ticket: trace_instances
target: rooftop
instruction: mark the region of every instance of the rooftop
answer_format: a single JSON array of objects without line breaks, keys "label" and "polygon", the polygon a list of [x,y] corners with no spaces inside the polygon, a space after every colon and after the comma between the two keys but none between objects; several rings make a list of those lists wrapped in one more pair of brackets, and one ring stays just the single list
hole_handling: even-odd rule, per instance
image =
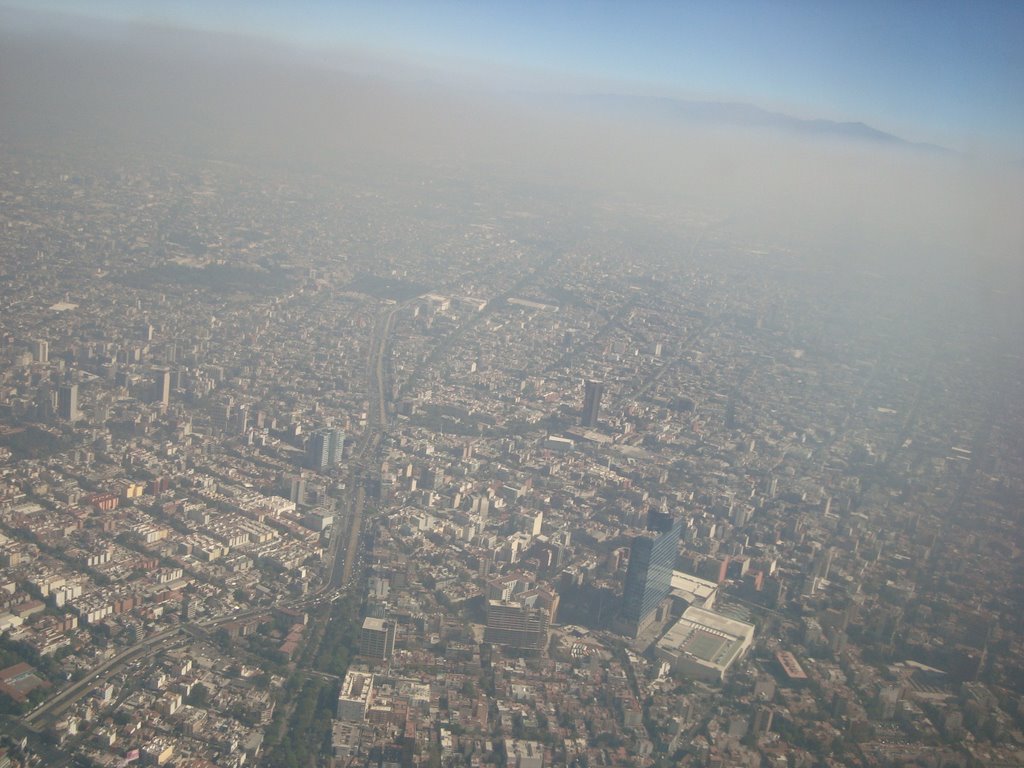
[{"label": "rooftop", "polygon": [[657,643],[657,652],[660,659],[674,664],[685,658],[723,672],[745,651],[752,641],[754,630],[753,626],[692,605]]}]

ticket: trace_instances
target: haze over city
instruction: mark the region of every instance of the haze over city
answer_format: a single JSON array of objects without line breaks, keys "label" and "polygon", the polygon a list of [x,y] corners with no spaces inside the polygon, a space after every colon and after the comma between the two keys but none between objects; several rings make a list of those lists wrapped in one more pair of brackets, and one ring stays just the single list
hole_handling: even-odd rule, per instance
[{"label": "haze over city", "polygon": [[7,2],[0,16],[0,765],[297,766],[992,766],[1024,763],[1024,628],[1021,602],[1024,486],[1024,9],[1012,3],[523,2]]}]

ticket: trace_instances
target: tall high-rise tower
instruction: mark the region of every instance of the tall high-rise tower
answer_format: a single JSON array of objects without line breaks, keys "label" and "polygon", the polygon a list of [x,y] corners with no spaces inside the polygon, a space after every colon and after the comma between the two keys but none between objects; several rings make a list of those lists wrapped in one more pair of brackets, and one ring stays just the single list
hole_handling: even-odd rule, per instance
[{"label": "tall high-rise tower", "polygon": [[344,441],[344,433],[338,428],[323,428],[315,431],[311,434],[306,446],[306,466],[312,469],[324,469],[330,466],[337,466],[342,462]]},{"label": "tall high-rise tower", "polygon": [[359,654],[381,660],[388,660],[393,653],[396,635],[396,629],[394,621],[372,617],[365,617],[359,637]]},{"label": "tall high-rise tower", "polygon": [[585,389],[584,402],[582,412],[582,422],[583,426],[592,428],[596,426],[599,418],[600,402],[603,393],[604,383],[596,380],[587,380],[585,383]]},{"label": "tall high-rise tower", "polygon": [[329,431],[321,429],[314,432],[310,435],[306,445],[306,466],[312,469],[321,469],[326,468],[329,464]]},{"label": "tall high-rise tower", "polygon": [[154,376],[152,401],[166,408],[169,404],[171,376],[169,369],[156,369]]},{"label": "tall high-rise tower", "polygon": [[648,515],[647,530],[644,534],[634,537],[630,549],[630,557],[625,581],[621,616],[637,633],[650,624],[663,600],[669,595],[673,570],[676,564],[681,521],[670,515],[652,510]]},{"label": "tall high-rise tower", "polygon": [[66,384],[61,386],[58,391],[58,416],[65,421],[74,422],[80,417],[77,404],[78,394],[78,384]]}]

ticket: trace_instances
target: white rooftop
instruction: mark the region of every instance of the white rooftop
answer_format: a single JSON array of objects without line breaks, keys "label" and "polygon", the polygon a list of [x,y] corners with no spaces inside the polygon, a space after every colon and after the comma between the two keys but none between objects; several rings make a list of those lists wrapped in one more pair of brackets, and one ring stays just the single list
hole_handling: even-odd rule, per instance
[{"label": "white rooftop", "polygon": [[[681,571],[673,571],[671,582],[671,590],[687,595],[691,595],[697,600],[703,602],[714,596],[718,589],[718,584]],[[694,602],[694,598],[689,601]]]}]

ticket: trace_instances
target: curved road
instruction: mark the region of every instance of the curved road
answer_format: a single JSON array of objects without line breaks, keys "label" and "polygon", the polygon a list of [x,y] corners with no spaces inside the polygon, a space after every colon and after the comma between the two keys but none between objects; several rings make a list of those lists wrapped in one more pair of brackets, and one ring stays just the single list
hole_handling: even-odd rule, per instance
[{"label": "curved road", "polygon": [[66,687],[23,718],[23,723],[30,727],[41,718],[56,709],[58,714],[65,707],[79,698],[96,685],[99,677],[111,669],[151,650],[157,645],[164,647],[165,641],[182,631],[181,625],[157,633],[121,652],[92,670],[87,677]]}]

